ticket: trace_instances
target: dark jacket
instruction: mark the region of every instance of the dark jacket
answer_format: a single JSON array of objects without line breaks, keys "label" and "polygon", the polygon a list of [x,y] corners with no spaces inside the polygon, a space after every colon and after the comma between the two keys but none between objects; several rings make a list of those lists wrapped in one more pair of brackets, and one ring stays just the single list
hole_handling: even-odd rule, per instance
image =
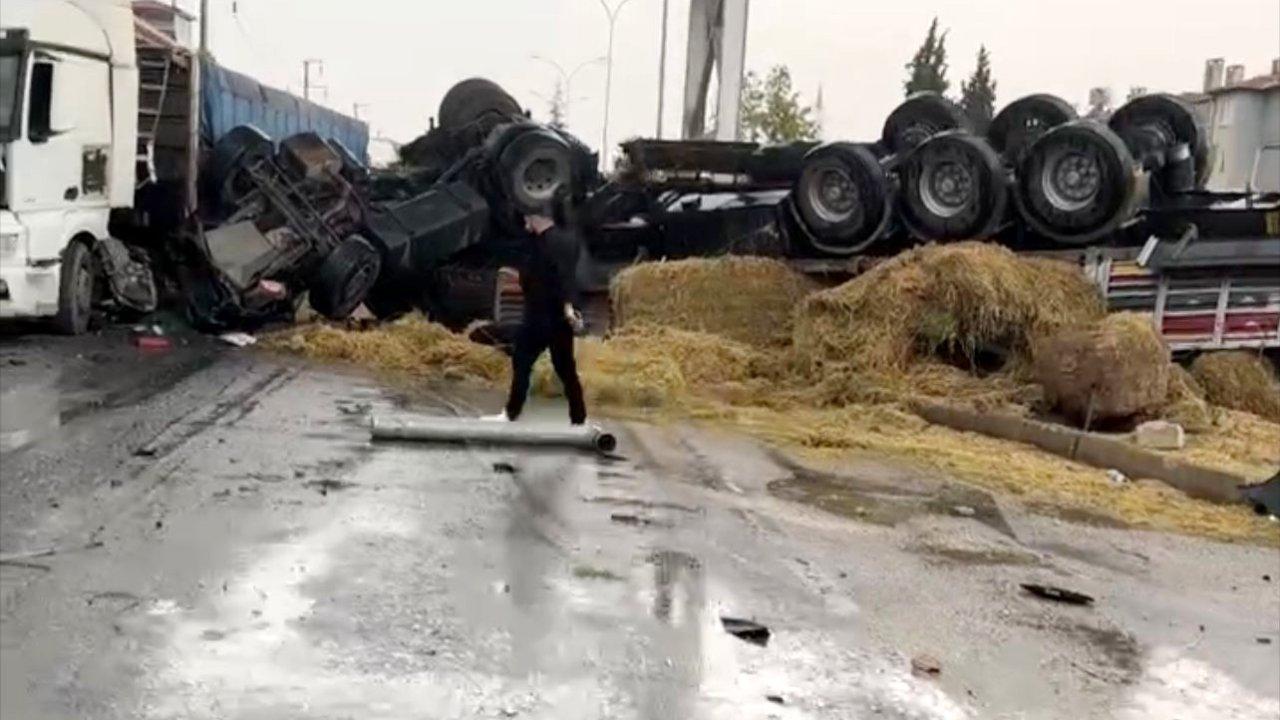
[{"label": "dark jacket", "polygon": [[520,269],[520,284],[524,297],[526,322],[545,323],[549,321],[563,322],[565,302],[577,306],[579,299],[576,278],[576,270],[581,252],[581,239],[574,231],[556,225],[539,236],[534,236],[529,239]]}]

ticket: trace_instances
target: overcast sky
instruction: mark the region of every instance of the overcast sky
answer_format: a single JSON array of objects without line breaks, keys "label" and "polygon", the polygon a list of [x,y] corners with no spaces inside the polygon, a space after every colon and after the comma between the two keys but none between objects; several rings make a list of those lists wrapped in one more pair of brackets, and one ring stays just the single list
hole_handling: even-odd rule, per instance
[{"label": "overcast sky", "polygon": [[[1247,76],[1265,73],[1280,50],[1280,3],[1275,0],[896,0],[751,0],[747,68],[761,70],[778,63],[790,65],[797,87],[810,102],[820,84],[825,96],[825,139],[863,140],[877,137],[885,116],[902,97],[903,66],[919,45],[933,15],[947,29],[953,94],[970,71],[980,43],[991,51],[998,106],[1031,92],[1052,92],[1082,106],[1090,86],[1109,85],[1120,98],[1135,84],[1155,90],[1198,90],[1205,58],[1219,56],[1247,66]],[[375,132],[405,142],[423,131],[448,86],[465,76],[486,76],[502,84],[537,116],[546,116],[546,103],[535,95],[551,96],[557,71],[529,56],[542,54],[569,69],[606,53],[608,24],[599,0],[211,0],[211,47],[221,63],[300,93],[303,58],[322,58],[328,106],[349,113],[356,101]],[[629,0],[617,19],[610,142],[655,132],[661,0]],[[603,64],[584,68],[573,81],[569,128],[593,146],[600,145],[605,77]],[[671,0],[665,132],[669,138],[679,131],[689,0]],[[197,0],[180,0],[189,9]]]}]

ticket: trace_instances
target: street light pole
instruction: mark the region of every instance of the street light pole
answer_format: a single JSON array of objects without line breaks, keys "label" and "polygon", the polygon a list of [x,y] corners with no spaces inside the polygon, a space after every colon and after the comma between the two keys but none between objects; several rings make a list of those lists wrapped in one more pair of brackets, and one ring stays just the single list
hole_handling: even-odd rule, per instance
[{"label": "street light pole", "polygon": [[584,68],[607,60],[604,56],[594,58],[581,63],[570,72],[566,72],[561,64],[551,59],[534,53],[530,58],[544,62],[555,68],[559,75],[563,85],[564,93],[565,112],[567,116],[569,105],[572,101],[571,84],[574,77]]},{"label": "street light pole", "polygon": [[604,104],[604,116],[602,133],[601,154],[602,168],[607,170],[609,157],[608,130],[610,110],[613,50],[614,44],[614,34],[617,17],[622,9],[631,0],[621,0],[616,7],[611,9],[605,0],[600,0],[609,22],[608,43],[606,58],[606,80]]}]

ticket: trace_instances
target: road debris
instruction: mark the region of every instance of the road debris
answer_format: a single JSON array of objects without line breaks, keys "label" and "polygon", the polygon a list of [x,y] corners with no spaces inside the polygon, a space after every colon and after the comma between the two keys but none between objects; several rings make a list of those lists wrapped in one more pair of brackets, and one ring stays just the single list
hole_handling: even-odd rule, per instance
[{"label": "road debris", "polygon": [[749,643],[764,647],[766,647],[772,634],[767,626],[753,621],[725,616],[720,617],[724,630],[730,634]]},{"label": "road debris", "polygon": [[919,654],[911,659],[911,666],[913,674],[919,677],[938,677],[941,673],[941,662],[935,657],[928,654]]},{"label": "road debris", "polygon": [[1280,472],[1277,472],[1274,476],[1265,482],[1253,485],[1244,486],[1240,488],[1243,499],[1252,506],[1257,514],[1262,515],[1280,516]]},{"label": "road debris", "polygon": [[258,338],[245,332],[228,332],[218,335],[219,339],[225,343],[233,346],[241,348],[256,344]]},{"label": "road debris", "polygon": [[492,467],[493,471],[498,473],[513,474],[516,472],[516,467],[511,463],[503,461],[493,462]]},{"label": "road debris", "polygon": [[1268,645],[1272,643],[1272,639],[1268,637],[1263,637],[1261,636],[1256,638],[1256,643],[1261,644]]},{"label": "road debris", "polygon": [[419,415],[394,417],[374,416],[369,423],[373,440],[406,440],[430,443],[462,443],[471,442],[487,444],[573,448],[606,453],[616,450],[617,440],[613,434],[595,425],[566,425],[551,423],[497,423],[474,418],[443,417]]},{"label": "road debris", "polygon": [[780,705],[785,704],[784,697],[775,694],[765,695],[766,700],[773,703]]},{"label": "road debris", "polygon": [[972,517],[976,515],[976,510],[971,507],[963,505],[953,506],[952,511],[955,515],[963,517]]},{"label": "road debris", "polygon": [[1032,595],[1043,599],[1062,603],[1085,606],[1094,604],[1095,599],[1089,595],[1058,587],[1032,583],[1024,583],[1019,586]]},{"label": "road debris", "polygon": [[357,486],[357,484],[352,482],[325,478],[327,479],[311,480],[303,483],[304,487],[312,488],[318,490],[322,496],[327,496],[330,491],[338,491]]},{"label": "road debris", "polygon": [[1118,485],[1123,485],[1129,483],[1130,481],[1129,477],[1119,470],[1113,468],[1107,470],[1107,476],[1111,483]]}]

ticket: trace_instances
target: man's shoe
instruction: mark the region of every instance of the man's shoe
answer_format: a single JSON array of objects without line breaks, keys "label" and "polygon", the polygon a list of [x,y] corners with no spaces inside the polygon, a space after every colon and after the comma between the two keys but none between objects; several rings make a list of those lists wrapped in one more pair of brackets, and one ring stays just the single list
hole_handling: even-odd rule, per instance
[{"label": "man's shoe", "polygon": [[504,411],[496,414],[481,416],[479,420],[487,422],[509,422],[511,421],[506,412]]}]

